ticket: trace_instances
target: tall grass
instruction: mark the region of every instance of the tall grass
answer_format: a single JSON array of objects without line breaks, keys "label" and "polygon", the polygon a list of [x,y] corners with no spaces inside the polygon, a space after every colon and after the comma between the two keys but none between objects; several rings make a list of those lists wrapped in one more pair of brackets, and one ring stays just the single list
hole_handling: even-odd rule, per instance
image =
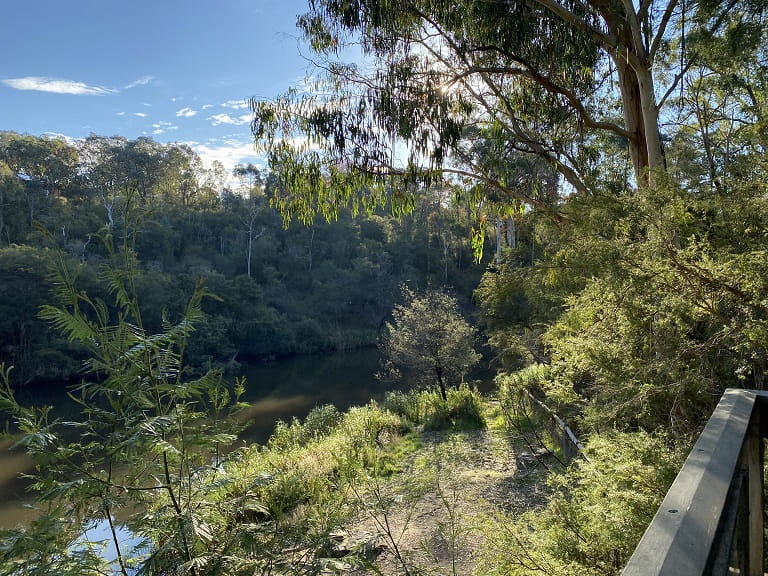
[{"label": "tall grass", "polygon": [[438,390],[399,392],[391,392],[386,395],[383,406],[394,413],[399,415],[414,425],[420,427],[426,431],[453,429],[467,430],[483,428],[485,424],[482,401],[481,397],[477,390],[462,384],[459,388],[452,388],[447,390],[447,399],[443,400]]}]

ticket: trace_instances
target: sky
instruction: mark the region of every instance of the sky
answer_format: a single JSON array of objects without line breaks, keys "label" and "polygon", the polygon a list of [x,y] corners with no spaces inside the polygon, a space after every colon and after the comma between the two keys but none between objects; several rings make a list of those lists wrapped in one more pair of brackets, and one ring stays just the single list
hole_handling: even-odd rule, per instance
[{"label": "sky", "polygon": [[229,171],[238,162],[258,162],[249,128],[248,98],[271,99],[293,86],[300,86],[311,70],[295,24],[297,15],[306,11],[307,0],[0,0],[0,129],[39,136],[45,134],[77,139],[93,134],[103,136],[150,137],[161,143],[176,142],[189,144],[207,162],[221,160]]}]

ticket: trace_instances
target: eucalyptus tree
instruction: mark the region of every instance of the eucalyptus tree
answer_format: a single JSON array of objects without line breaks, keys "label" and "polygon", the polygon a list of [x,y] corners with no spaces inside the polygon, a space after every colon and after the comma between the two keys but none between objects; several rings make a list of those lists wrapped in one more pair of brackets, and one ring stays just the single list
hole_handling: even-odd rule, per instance
[{"label": "eucalyptus tree", "polygon": [[[741,13],[762,11],[762,1],[734,0],[726,4],[691,0],[575,0],[465,0],[461,1],[313,0],[297,22],[325,74],[307,91],[294,90],[271,102],[251,101],[254,114],[252,129],[258,144],[266,151],[271,169],[285,184],[285,193],[274,198],[277,206],[307,222],[315,211],[331,216],[341,203],[364,208],[390,199],[397,210],[412,208],[414,183],[427,184],[444,175],[480,183],[501,197],[548,209],[514,179],[510,180],[477,162],[471,152],[473,141],[490,140],[499,147],[534,155],[557,171],[572,191],[585,192],[593,185],[601,160],[623,154],[631,169],[630,185],[650,181],[655,173],[666,171],[660,121],[689,70],[707,52],[698,50],[697,40],[721,37],[738,24]],[[352,49],[357,64],[345,64],[339,60]]]},{"label": "eucalyptus tree", "polygon": [[74,180],[78,158],[77,149],[63,138],[43,136],[39,137],[6,131],[0,133],[0,159],[4,160],[17,174],[22,174],[41,183],[48,194],[57,195],[63,187]]},{"label": "eucalyptus tree", "polygon": [[26,217],[28,226],[31,230],[33,222],[43,215],[54,197],[59,195],[76,178],[77,152],[64,138],[40,137],[4,131],[0,133],[0,160],[6,163],[17,177],[23,181],[22,191],[26,205]]},{"label": "eucalyptus tree", "polygon": [[200,189],[198,177],[203,172],[198,165],[202,162],[189,145],[174,143],[172,144],[162,145],[162,151],[157,155],[160,162],[160,172],[157,187],[164,202],[173,204],[178,203],[185,206],[191,206],[196,204]]},{"label": "eucalyptus tree", "polygon": [[233,170],[233,175],[239,180],[240,186],[246,193],[251,193],[254,189],[263,185],[264,184],[261,172],[258,167],[251,163],[245,164],[238,163]]},{"label": "eucalyptus tree", "polygon": [[106,222],[110,230],[114,227],[116,220],[120,218],[124,205],[123,194],[127,185],[127,179],[120,165],[116,160],[119,151],[127,145],[127,139],[123,137],[103,137],[92,134],[77,143],[80,157],[80,177],[85,193],[85,198],[88,202],[94,196],[105,210]]},{"label": "eucalyptus tree", "polygon": [[[701,27],[687,40],[695,54],[678,95],[674,97],[678,114],[675,120],[676,130],[668,146],[674,169],[673,175],[688,188],[699,188],[722,193],[729,187],[728,180],[745,181],[760,178],[759,172],[754,170],[754,158],[763,156],[768,142],[768,100],[765,95],[768,91],[768,40],[764,2],[757,0],[746,4],[730,16],[720,35],[716,35]],[[709,2],[712,6],[703,6],[698,15],[701,19],[719,9],[718,3]]]}]

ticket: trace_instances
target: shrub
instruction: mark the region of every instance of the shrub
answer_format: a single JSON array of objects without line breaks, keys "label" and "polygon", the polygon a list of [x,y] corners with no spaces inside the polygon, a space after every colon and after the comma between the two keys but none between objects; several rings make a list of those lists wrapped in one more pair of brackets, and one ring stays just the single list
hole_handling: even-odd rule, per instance
[{"label": "shrub", "polygon": [[424,430],[443,430],[452,428],[465,429],[477,429],[485,426],[485,421],[482,411],[482,406],[479,394],[476,389],[471,389],[465,384],[456,389],[448,389],[447,394],[447,399],[443,400],[437,393],[423,394],[426,406],[424,425]]},{"label": "shrub", "polygon": [[383,406],[394,413],[399,415],[416,425],[431,431],[458,428],[468,429],[481,428],[485,426],[485,420],[482,409],[482,402],[478,391],[463,384],[458,388],[448,389],[445,401],[436,389],[423,391],[397,392],[391,392],[386,395]]},{"label": "shrub", "polygon": [[617,574],[625,564],[654,514],[683,460],[683,446],[672,450],[667,437],[640,432],[630,433],[613,432],[591,438],[586,445],[588,459],[575,460],[565,473],[552,475],[550,482],[554,492],[545,509],[528,512],[521,517],[499,517],[487,523],[486,543],[480,565],[493,567],[483,573],[521,576],[535,572],[567,576],[580,576]]},{"label": "shrub", "polygon": [[423,392],[411,391],[407,392],[397,391],[388,391],[381,405],[386,409],[404,418],[410,422],[419,425],[422,421],[422,412],[421,399]]},{"label": "shrub", "polygon": [[306,417],[303,423],[295,416],[289,425],[283,421],[278,421],[274,431],[269,440],[269,447],[274,450],[284,450],[304,446],[310,442],[318,440],[330,434],[343,418],[336,407],[332,405],[322,405],[312,409]]}]

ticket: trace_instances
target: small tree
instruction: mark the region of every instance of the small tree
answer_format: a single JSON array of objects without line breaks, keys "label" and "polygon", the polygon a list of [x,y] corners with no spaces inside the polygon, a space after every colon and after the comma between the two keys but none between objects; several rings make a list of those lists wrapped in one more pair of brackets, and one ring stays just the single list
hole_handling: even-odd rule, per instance
[{"label": "small tree", "polygon": [[443,399],[447,399],[446,387],[460,382],[466,374],[482,357],[474,349],[476,330],[461,316],[456,299],[440,291],[428,290],[421,295],[403,287],[404,304],[396,305],[392,312],[393,320],[385,324],[385,332],[379,346],[385,361],[381,377],[399,380],[404,372],[419,386],[438,385]]},{"label": "small tree", "polygon": [[[102,278],[111,301],[90,296],[79,286],[78,275],[84,266],[73,263],[63,252],[55,252],[53,274],[55,304],[42,305],[40,316],[71,341],[80,343],[91,355],[85,366],[89,375],[69,396],[82,407],[81,418],[67,421],[52,418],[50,408],[28,408],[17,404],[8,380],[9,371],[0,362],[0,413],[9,412],[22,434],[19,442],[36,461],[35,485],[42,514],[28,528],[0,532],[0,573],[33,576],[45,574],[79,575],[133,574],[139,565],[139,573],[154,574],[182,573],[197,576],[207,573],[206,559],[216,557],[220,540],[211,535],[219,511],[212,494],[223,485],[221,450],[235,442],[238,425],[229,416],[242,405],[235,402],[245,387],[241,380],[231,389],[225,385],[220,371],[210,370],[198,379],[188,378],[184,363],[186,346],[194,324],[202,318],[201,299],[212,295],[198,282],[179,321],[173,324],[164,314],[161,332],[151,334],[145,327],[135,285],[140,272],[133,244],[136,232],[125,234],[119,247],[107,228],[100,235],[110,262],[102,267]],[[89,530],[98,521],[106,522],[117,559],[111,563],[98,554],[99,543],[89,542]],[[142,543],[139,549],[126,550],[120,542],[117,519],[129,510],[139,510],[128,519],[128,527]]]}]

